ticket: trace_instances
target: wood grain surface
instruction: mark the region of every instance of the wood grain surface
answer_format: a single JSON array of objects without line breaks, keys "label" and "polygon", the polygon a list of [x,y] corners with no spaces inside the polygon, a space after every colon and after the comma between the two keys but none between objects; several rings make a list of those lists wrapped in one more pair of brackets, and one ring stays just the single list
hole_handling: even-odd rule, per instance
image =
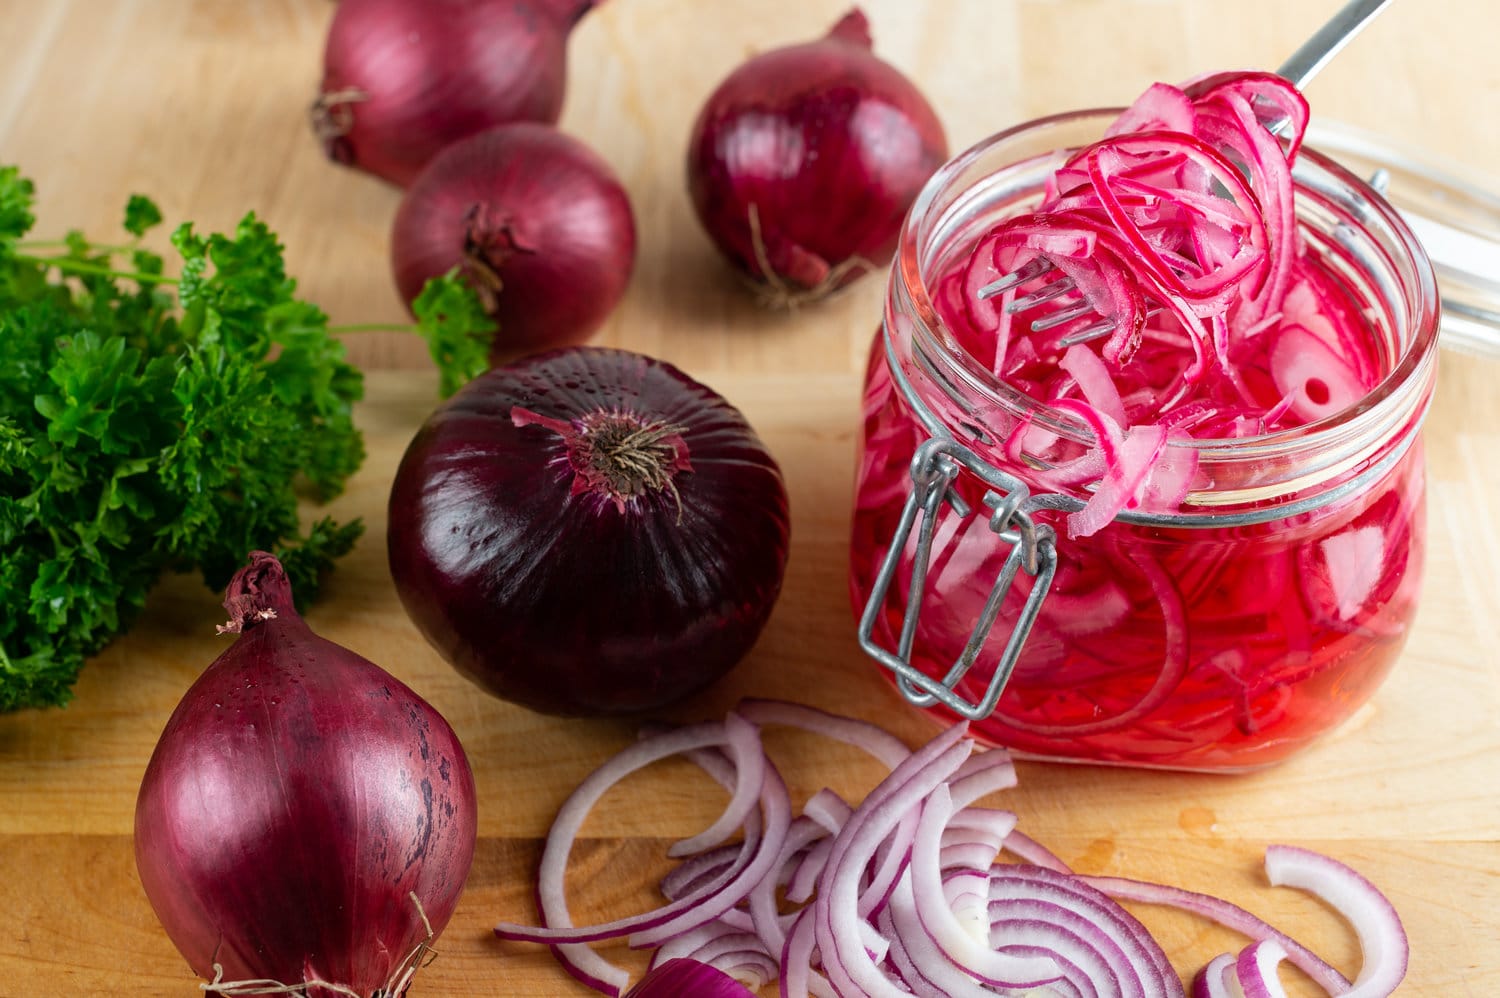
[{"label": "wood grain surface", "polygon": [[[1356,937],[1327,907],[1266,885],[1258,863],[1265,844],[1284,840],[1324,850],[1358,867],[1388,893],[1406,920],[1414,951],[1404,994],[1445,998],[1500,995],[1500,362],[1447,355],[1427,427],[1431,534],[1424,601],[1412,639],[1392,679],[1354,722],[1275,770],[1231,778],[1023,763],[1020,788],[1007,796],[1025,828],[1083,870],[1160,879],[1221,893],[1298,933],[1349,973],[1359,965]],[[610,0],[575,32],[564,127],[594,145],[620,172],[638,212],[641,253],[628,298],[597,339],[674,361],[739,404],[781,460],[792,492],[793,546],[785,592],[759,646],[724,682],[670,716],[715,717],[743,695],[787,696],[884,722],[914,744],[932,728],[894,696],[856,646],[844,582],[859,371],[879,314],[880,280],[866,280],[835,300],[788,315],[759,310],[717,260],[690,215],[681,170],[686,131],[704,95],[746,54],[819,33],[843,11],[844,0]],[[39,184],[39,231],[113,234],[128,193],[156,196],[168,219],[223,229],[252,207],[281,234],[302,290],[341,323],[401,321],[385,252],[398,191],[322,160],[304,114],[316,86],[329,0],[0,0],[0,162],[18,163]],[[0,995],[190,995],[197,983],[156,922],[135,875],[131,835],[135,791],[155,739],[180,694],[219,650],[217,597],[191,578],[164,580],[137,627],[87,666],[71,707],[0,718]],[[427,696],[458,730],[474,763],[481,795],[479,856],[459,911],[412,995],[585,995],[540,949],[493,941],[494,920],[531,918],[531,887],[541,838],[567,789],[634,734],[632,723],[547,719],[490,699],[445,667],[401,614],[384,563],[384,498],[407,439],[435,403],[435,379],[415,338],[395,333],[351,336],[351,351],[370,376],[359,416],[370,458],[332,512],[366,517],[369,531],[309,618],[320,632],[376,660]],[[1148,83],[1220,68],[1274,65],[1324,17],[1333,0],[866,0],[880,52],[923,83],[958,148],[1034,114],[1126,102]],[[1387,132],[1473,170],[1500,160],[1500,10],[1484,0],[1400,0],[1308,89],[1315,114]],[[710,821],[721,799],[682,770],[663,766],[612,795],[590,820],[575,856],[579,916],[600,917],[648,904],[666,843]],[[857,794],[879,776],[867,762],[804,738],[778,737],[771,744],[799,799],[824,785]],[[1140,909],[1180,968],[1191,968],[1234,943],[1230,935],[1180,915]],[[1315,993],[1288,975],[1293,994]]]}]

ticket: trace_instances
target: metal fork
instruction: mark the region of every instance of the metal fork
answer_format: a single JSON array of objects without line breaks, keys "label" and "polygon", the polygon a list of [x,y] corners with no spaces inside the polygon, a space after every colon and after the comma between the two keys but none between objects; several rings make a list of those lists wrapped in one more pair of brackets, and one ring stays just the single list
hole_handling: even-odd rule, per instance
[{"label": "metal fork", "polygon": [[[1276,70],[1277,75],[1289,80],[1300,90],[1321,70],[1324,65],[1389,4],[1392,0],[1348,0],[1341,8]],[[1047,259],[1039,256],[1021,267],[980,288],[977,295],[984,300],[1045,277],[1056,270]],[[1076,290],[1074,280],[1061,276],[1005,305],[1007,314],[1016,315],[1041,305],[1063,299]],[[1089,314],[1093,307],[1081,295],[1079,300],[1031,322],[1029,328],[1034,332],[1043,332],[1066,324]],[[1059,341],[1060,346],[1067,347],[1107,335],[1115,328],[1116,319],[1106,316],[1079,329]],[[1161,310],[1162,304],[1147,300],[1147,317]],[[1269,125],[1274,134],[1285,123]]]}]

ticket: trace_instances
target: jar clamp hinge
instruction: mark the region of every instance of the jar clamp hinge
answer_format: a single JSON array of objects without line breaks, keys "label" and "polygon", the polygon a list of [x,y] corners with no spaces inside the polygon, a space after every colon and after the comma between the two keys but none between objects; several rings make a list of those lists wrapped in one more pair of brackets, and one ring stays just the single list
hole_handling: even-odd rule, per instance
[{"label": "jar clamp hinge", "polygon": [[[895,674],[901,694],[916,706],[929,707],[939,703],[965,718],[976,720],[993,713],[1056,572],[1057,562],[1054,532],[1050,526],[1036,524],[1026,508],[1031,497],[1025,483],[999,470],[950,436],[933,436],[918,447],[909,466],[913,486],[859,622],[858,639],[864,651]],[[960,517],[970,516],[968,505],[951,487],[964,468],[974,473],[988,486],[983,502],[991,509],[988,524],[999,540],[1012,545],[963,650],[940,681],[913,666],[911,656],[924,597],[935,529],[945,503]],[[1035,578],[981,699],[968,701],[954,689],[976,662],[987,641],[1007,595],[1022,570]],[[910,585],[896,649],[880,647],[873,633],[914,528],[917,532]]]}]

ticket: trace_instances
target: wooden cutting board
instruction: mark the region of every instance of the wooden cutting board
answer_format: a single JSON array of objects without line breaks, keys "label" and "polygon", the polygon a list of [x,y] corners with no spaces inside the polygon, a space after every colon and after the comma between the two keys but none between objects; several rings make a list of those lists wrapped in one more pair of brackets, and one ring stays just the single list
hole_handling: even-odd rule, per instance
[{"label": "wooden cutting board", "polygon": [[[1258,865],[1267,842],[1292,842],[1327,851],[1359,868],[1393,898],[1413,939],[1406,994],[1442,998],[1500,993],[1500,513],[1500,363],[1448,355],[1428,427],[1430,543],[1423,608],[1399,669],[1356,720],[1297,759],[1271,771],[1230,778],[1023,763],[1020,788],[1004,797],[1024,828],[1082,870],[1149,878],[1220,893],[1290,929],[1351,974],[1359,963],[1355,936],[1331,911],[1294,892],[1269,889]],[[879,314],[879,280],[865,281],[837,300],[787,316],[757,310],[713,257],[682,196],[681,157],[686,128],[708,88],[747,52],[818,33],[843,11],[833,0],[710,5],[689,0],[611,0],[576,32],[566,127],[595,145],[619,170],[635,202],[643,247],[629,297],[598,340],[671,359],[739,404],[783,463],[792,499],[793,545],[785,592],[759,646],[724,682],[668,715],[681,720],[718,716],[743,695],[788,697],[882,722],[915,745],[933,728],[891,692],[855,645],[844,580],[860,367]],[[231,3],[226,0],[0,0],[0,32],[11,55],[0,68],[0,160],[17,162],[40,184],[39,231],[111,234],[128,192],[155,194],[169,218],[222,229],[252,206],[282,234],[303,290],[341,322],[400,320],[384,257],[397,191],[321,161],[301,117],[315,84],[327,0]],[[156,922],[135,875],[131,835],[135,791],[157,734],[184,689],[220,650],[218,597],[189,577],[164,580],[137,627],[88,665],[69,708],[0,719],[0,995],[192,995],[197,985]],[[403,616],[384,565],[385,494],[406,442],[436,400],[421,345],[397,333],[351,338],[351,353],[370,373],[359,416],[370,458],[330,513],[364,517],[369,530],[309,618],[317,630],[383,664],[430,699],[462,736],[479,780],[481,841],[467,893],[413,995],[585,995],[542,950],[493,940],[496,919],[528,919],[540,840],[566,791],[634,734],[631,722],[546,719],[487,697],[443,665]],[[1078,106],[1121,103],[1153,79],[1278,60],[1323,16],[1301,0],[1240,4],[1183,0],[869,0],[879,50],[924,82],[957,148],[1026,116]],[[1475,168],[1500,158],[1500,108],[1500,67],[1489,51],[1500,16],[1481,0],[1397,4],[1314,85],[1314,112],[1394,132]],[[681,768],[660,767],[606,799],[575,854],[578,917],[600,918],[648,905],[667,843],[709,822],[722,798]],[[857,796],[879,779],[872,764],[808,738],[774,737],[772,747],[798,801],[824,785]],[[1180,968],[1194,967],[1235,943],[1231,935],[1178,914],[1140,910]]]}]

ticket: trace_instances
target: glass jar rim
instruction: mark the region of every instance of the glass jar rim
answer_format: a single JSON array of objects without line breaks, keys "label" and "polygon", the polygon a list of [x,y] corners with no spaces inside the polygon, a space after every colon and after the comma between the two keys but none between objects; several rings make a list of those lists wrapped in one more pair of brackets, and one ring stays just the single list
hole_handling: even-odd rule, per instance
[{"label": "glass jar rim", "polygon": [[[1405,321],[1412,333],[1400,356],[1374,388],[1352,405],[1314,421],[1258,435],[1232,438],[1172,438],[1166,446],[1195,450],[1200,461],[1252,459],[1347,436],[1401,402],[1399,395],[1437,361],[1439,295],[1434,267],[1419,241],[1396,209],[1362,179],[1333,160],[1305,146],[1298,151],[1298,164],[1305,160],[1358,193],[1369,213],[1390,231],[1416,277],[1416,293],[1407,296]],[[921,229],[939,198],[981,157],[1005,142],[1048,128],[1098,120],[1102,137],[1104,126],[1118,117],[1124,108],[1085,108],[1034,118],[988,136],[952,158],[925,183],[902,225],[893,264],[915,311],[914,334],[939,350],[971,387],[999,406],[1009,401],[1043,420],[1049,429],[1084,444],[1093,440],[1092,432],[1075,416],[1056,409],[1010,386],[968,353],[933,334],[945,326],[934,305],[922,267]]]}]

